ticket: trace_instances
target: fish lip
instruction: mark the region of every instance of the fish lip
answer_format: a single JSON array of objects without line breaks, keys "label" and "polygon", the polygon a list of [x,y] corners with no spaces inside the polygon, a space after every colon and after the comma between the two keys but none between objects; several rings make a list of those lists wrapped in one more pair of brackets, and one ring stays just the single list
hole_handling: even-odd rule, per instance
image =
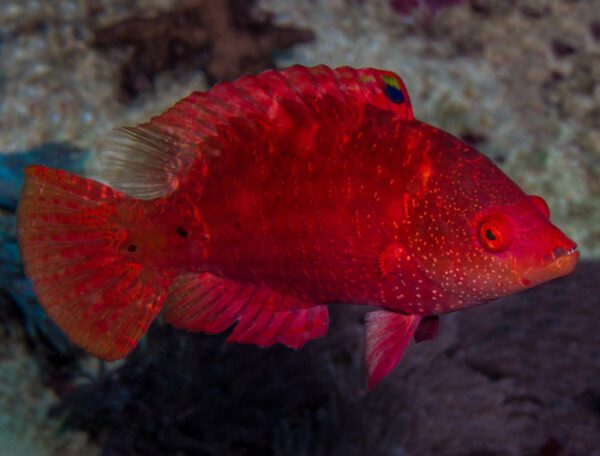
[{"label": "fish lip", "polygon": [[560,250],[556,249],[552,252],[550,261],[541,267],[527,269],[522,275],[520,281],[522,286],[530,287],[568,274],[573,271],[580,255],[576,243],[570,249],[566,250],[562,249]]},{"label": "fish lip", "polygon": [[565,251],[564,250],[557,255],[555,254],[556,250],[557,249],[554,250],[552,254],[554,258],[554,260],[557,260],[566,256],[572,255],[572,254],[576,252],[578,253],[578,248],[577,244],[574,244],[569,250]]},{"label": "fish lip", "polygon": [[564,268],[568,268],[571,263],[573,264],[573,268],[580,255],[577,249],[577,245],[563,254],[557,257],[554,261],[559,267]]}]

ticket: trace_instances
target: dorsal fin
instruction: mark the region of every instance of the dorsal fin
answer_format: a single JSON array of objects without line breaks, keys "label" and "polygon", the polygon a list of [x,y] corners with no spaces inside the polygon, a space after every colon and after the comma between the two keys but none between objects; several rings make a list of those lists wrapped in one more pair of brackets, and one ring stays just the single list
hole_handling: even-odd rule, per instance
[{"label": "dorsal fin", "polygon": [[104,144],[101,159],[101,164],[103,171],[103,177],[114,187],[131,196],[144,199],[149,199],[167,195],[176,189],[179,185],[180,180],[193,163],[196,157],[194,145],[189,143],[182,143],[177,136],[169,134],[160,127],[160,122],[153,121],[133,127],[118,128],[111,133]]},{"label": "dorsal fin", "polygon": [[[160,115],[143,124],[117,129],[109,137],[102,149],[102,162],[105,179],[113,186],[131,196],[147,199],[165,196],[174,191],[185,178],[192,165],[205,154],[219,155],[218,147],[232,138],[261,134],[264,128],[295,128],[303,117],[333,119],[342,122],[350,118],[359,118],[367,105],[393,112],[398,118],[411,120],[413,115],[407,91],[401,79],[393,73],[381,70],[344,67],[333,69],[321,65],[312,68],[294,66],[284,70],[269,70],[254,76],[244,76],[232,82],[218,84],[207,92],[194,92]],[[288,115],[293,111],[293,119]]]}]

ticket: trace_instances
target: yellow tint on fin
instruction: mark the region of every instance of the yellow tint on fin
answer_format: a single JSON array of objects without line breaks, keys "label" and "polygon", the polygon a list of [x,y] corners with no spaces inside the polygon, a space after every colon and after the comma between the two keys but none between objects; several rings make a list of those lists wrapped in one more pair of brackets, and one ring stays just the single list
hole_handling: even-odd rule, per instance
[{"label": "yellow tint on fin", "polygon": [[388,74],[383,74],[382,77],[383,80],[386,84],[391,86],[397,89],[401,90],[402,88],[397,78],[394,77]]}]

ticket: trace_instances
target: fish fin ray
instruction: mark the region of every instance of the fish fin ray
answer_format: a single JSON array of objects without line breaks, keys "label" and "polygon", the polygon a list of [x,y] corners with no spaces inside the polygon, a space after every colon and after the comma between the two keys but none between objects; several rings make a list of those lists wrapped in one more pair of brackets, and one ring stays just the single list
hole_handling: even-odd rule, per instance
[{"label": "fish fin ray", "polygon": [[[226,86],[233,86],[240,89],[251,104],[267,114],[269,120],[277,122],[285,129],[285,119],[291,115],[295,121],[304,117],[323,117],[340,119],[358,114],[358,105],[368,104],[380,109],[392,112],[399,118],[406,120],[414,120],[413,112],[407,90],[401,78],[391,72],[369,68],[357,69],[346,67],[330,68],[324,65],[309,67],[295,65],[283,70],[268,70],[256,76],[246,76],[232,82],[216,86],[211,90],[211,94],[218,97]],[[385,90],[391,85],[403,100],[399,103],[391,101]],[[288,111],[287,117],[283,111]]]},{"label": "fish fin ray", "polygon": [[50,318],[56,323],[72,342],[95,356],[107,360],[121,359],[134,348],[160,310],[167,286],[162,277],[155,273],[144,269],[121,254],[115,246],[122,233],[112,220],[116,205],[125,196],[99,183],[61,171],[38,166],[32,166],[25,169],[25,182],[18,210],[19,244],[26,272],[32,282],[37,297]]},{"label": "fish fin ray", "polygon": [[113,186],[129,196],[145,199],[150,199],[165,196],[177,189],[194,162],[199,156],[198,139],[181,128],[172,128],[169,122],[174,122],[174,118],[182,117],[181,103],[187,104],[184,100],[167,112],[168,116],[159,116],[144,124],[132,127],[124,127],[113,130],[102,146],[100,160],[103,177]]},{"label": "fish fin ray", "polygon": [[318,305],[312,307],[281,311],[275,311],[262,308],[254,318],[250,318],[248,314],[242,314],[238,323],[226,341],[253,344],[264,348],[279,343],[294,349],[299,349],[310,340],[322,337],[327,333],[328,325],[328,310],[326,305]]},{"label": "fish fin ray", "polygon": [[369,379],[368,387],[372,388],[376,385],[397,366],[406,351],[418,325],[421,320],[421,316],[400,314],[384,310],[380,310],[367,313],[366,318],[366,361]]},{"label": "fish fin ray", "polygon": [[273,291],[267,287],[242,283],[207,273],[183,275],[176,279],[168,294],[163,316],[166,322],[178,328],[211,334],[216,334],[224,331],[232,325],[237,323],[227,340],[231,342],[250,343],[264,348],[279,343],[292,348],[300,348],[309,340],[325,335],[328,328],[328,310],[326,306],[312,306],[295,298]]},{"label": "fish fin ray", "polygon": [[209,334],[217,334],[225,330],[233,324],[237,319],[251,293],[247,287],[237,282],[221,278],[209,273],[184,274],[175,280],[168,294],[163,315],[164,320],[175,327],[195,332],[203,332]]}]

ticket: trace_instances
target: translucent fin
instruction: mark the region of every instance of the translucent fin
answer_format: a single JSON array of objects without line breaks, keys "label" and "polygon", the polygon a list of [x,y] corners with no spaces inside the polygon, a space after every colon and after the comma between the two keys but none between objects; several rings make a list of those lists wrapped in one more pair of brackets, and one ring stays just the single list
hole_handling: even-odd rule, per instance
[{"label": "translucent fin", "polygon": [[395,368],[402,358],[409,344],[422,317],[414,315],[408,315],[383,310],[366,313],[366,359],[369,378],[368,388],[373,388],[387,375]]},{"label": "translucent fin", "polygon": [[[332,69],[325,66],[308,67],[294,66],[284,70],[269,70],[254,76],[244,76],[232,82],[218,84],[209,91],[193,93],[162,114],[139,126],[122,128],[114,131],[103,147],[101,160],[104,176],[111,185],[131,196],[148,199],[166,196],[179,186],[197,160],[206,155],[218,156],[222,147],[242,147],[247,137],[263,134],[265,125],[280,131],[302,124],[302,119],[313,120],[320,117],[342,122],[360,118],[368,105],[395,113],[399,118],[409,120],[413,118],[409,97],[402,80],[391,72],[373,69],[355,69],[347,67]],[[237,139],[236,145],[230,146]]]},{"label": "translucent fin", "polygon": [[177,135],[169,132],[167,127],[159,118],[155,118],[149,123],[133,127],[125,127],[114,130],[104,144],[100,160],[103,172],[103,177],[115,187],[130,196],[146,199],[156,198],[167,195],[174,191],[186,175],[197,156],[197,146],[192,139],[185,135]]},{"label": "translucent fin", "polygon": [[19,243],[27,275],[32,280],[35,292],[41,304],[49,316],[65,333],[71,341],[93,355],[106,360],[114,360],[124,357],[134,348],[160,310],[169,283],[158,274],[144,269],[121,254],[117,247],[127,235],[114,219],[118,203],[124,196],[99,183],[60,171],[32,165],[25,170],[25,182],[18,210]]},{"label": "translucent fin", "polygon": [[264,348],[279,343],[292,348],[300,348],[309,340],[325,335],[328,327],[328,311],[326,306],[311,306],[295,298],[272,291],[266,287],[246,284],[218,277],[208,273],[184,275],[177,279],[170,290],[165,307],[164,320],[178,328],[212,334],[220,333],[238,321],[228,340],[232,342],[251,343]]}]

